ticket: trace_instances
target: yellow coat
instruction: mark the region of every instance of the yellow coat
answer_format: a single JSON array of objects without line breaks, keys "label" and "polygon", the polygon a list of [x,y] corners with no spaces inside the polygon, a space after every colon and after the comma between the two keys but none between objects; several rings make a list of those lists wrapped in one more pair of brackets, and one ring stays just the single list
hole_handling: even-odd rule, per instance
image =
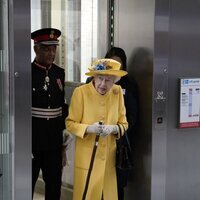
[{"label": "yellow coat", "polygon": [[[91,83],[83,85],[75,89],[71,99],[69,110],[69,114],[66,120],[66,129],[76,136],[75,159],[74,182],[74,187],[73,200],[82,200],[82,196],[84,189],[89,166],[93,149],[95,138],[95,134],[85,134],[87,126],[99,121],[103,121],[107,125],[112,125],[119,124],[123,133],[129,127],[126,119],[124,101],[121,87],[114,84],[110,91],[104,95],[99,94],[95,89],[92,82]],[[103,191],[104,200],[118,200],[117,193],[116,173],[115,166],[116,144],[116,138],[119,138],[119,133],[118,136],[110,135],[106,137],[100,137],[99,142],[89,183],[86,200],[101,200],[102,192]],[[122,129],[122,124],[126,128]]]}]

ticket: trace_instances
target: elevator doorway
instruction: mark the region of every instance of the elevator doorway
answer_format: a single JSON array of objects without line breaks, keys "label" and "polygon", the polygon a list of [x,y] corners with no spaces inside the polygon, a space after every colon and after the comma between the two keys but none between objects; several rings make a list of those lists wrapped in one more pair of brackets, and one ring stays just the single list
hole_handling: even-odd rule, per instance
[{"label": "elevator doorway", "polygon": [[1,0],[0,3],[0,200],[27,200],[32,198],[31,189],[31,110],[31,86],[30,59],[31,55],[30,48],[30,2],[25,0],[13,1],[15,0]]}]

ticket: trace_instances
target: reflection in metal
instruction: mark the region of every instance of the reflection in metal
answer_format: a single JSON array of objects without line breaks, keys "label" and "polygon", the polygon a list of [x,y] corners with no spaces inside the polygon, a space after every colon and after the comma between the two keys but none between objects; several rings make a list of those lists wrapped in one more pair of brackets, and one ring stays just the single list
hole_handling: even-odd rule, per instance
[{"label": "reflection in metal", "polygon": [[[200,153],[200,141],[199,128],[178,129],[179,109],[179,78],[184,77],[200,77],[200,72],[199,67],[200,59],[199,55],[200,49],[199,43],[200,37],[200,15],[199,11],[200,7],[199,1],[193,0],[189,1],[185,0],[181,1],[165,0],[163,1],[156,1],[155,22],[155,33],[156,37],[155,44],[155,78],[160,81],[155,86],[154,91],[158,91],[160,86],[166,83],[167,91],[166,95],[167,99],[166,103],[167,103],[164,115],[166,115],[166,127],[164,124],[164,129],[159,130],[155,127],[153,134],[154,149],[153,154],[153,168],[152,175],[153,179],[152,192],[152,199],[157,200],[171,200],[175,199],[188,200],[198,200],[200,195],[199,183],[200,177],[199,169],[200,165],[199,155]],[[163,75],[163,71],[167,66],[168,75]]]},{"label": "reflection in metal", "polygon": [[[200,58],[199,54],[200,50],[199,42],[200,38],[200,5],[198,0],[184,0],[180,1],[166,0],[161,1],[155,0],[122,0],[111,1],[115,6],[113,34],[108,35],[108,24],[107,1],[98,1],[98,12],[99,16],[98,21],[97,49],[89,38],[89,42],[82,43],[80,24],[81,1],[66,1],[62,0],[63,8],[68,4],[73,18],[67,17],[72,20],[68,25],[67,31],[71,31],[70,26],[75,20],[77,31],[67,32],[62,42],[71,42],[68,48],[61,48],[62,65],[64,57],[72,59],[66,74],[79,82],[82,68],[96,56],[104,56],[108,46],[112,45],[122,47],[128,55],[128,71],[131,79],[137,83],[139,94],[139,119],[137,129],[133,136],[135,142],[133,147],[135,164],[134,168],[130,173],[128,185],[125,190],[125,200],[189,200],[199,200],[200,192],[199,182],[200,178],[200,167],[199,154],[200,138],[199,129],[178,129],[177,125],[179,113],[179,95],[178,80],[182,77],[200,77],[200,72],[199,68]],[[0,177],[0,199],[6,200],[15,199],[26,200],[31,199],[31,152],[30,129],[31,125],[30,118],[30,58],[30,24],[29,1],[24,0],[16,1],[13,5],[11,0],[0,0],[0,7],[0,139],[0,174],[4,174]],[[42,26],[49,26],[53,24],[50,12],[53,0],[45,1],[41,0],[43,9]],[[81,84],[66,82],[66,99],[69,104],[72,91]],[[81,54],[83,59],[88,58],[83,67],[81,61]],[[65,17],[63,9],[60,16]],[[8,17],[8,5],[11,6]],[[109,36],[113,36],[111,42],[109,42]],[[88,48],[81,49],[81,45]],[[67,172],[71,175],[72,169]],[[65,21],[61,28],[64,29]],[[8,18],[10,24],[8,29]],[[70,176],[70,183],[73,182]]]},{"label": "reflection in metal", "polygon": [[9,123],[10,122],[9,115],[10,107],[9,109],[10,103],[10,97],[8,89],[10,85],[9,82],[9,78],[8,55],[8,1],[6,0],[2,0],[4,1],[0,1],[0,174],[1,178],[0,179],[0,199],[3,200],[11,200],[13,191],[12,187],[12,183],[11,179],[13,175],[12,166],[12,159],[10,151],[10,145],[11,143],[9,135],[10,128]]},{"label": "reflection in metal", "polygon": [[65,83],[65,96],[66,102],[69,106],[70,102],[70,100],[73,92],[75,88],[85,83],[76,82],[72,82],[68,81],[66,82]]},{"label": "reflection in metal", "polygon": [[9,153],[9,137],[8,133],[0,133],[0,155],[7,154]]},{"label": "reflection in metal", "polygon": [[118,0],[115,5],[116,11],[116,19],[118,20],[115,27],[115,45],[123,48],[127,54],[128,62],[128,70],[131,81],[136,82],[138,87],[139,103],[139,113],[137,127],[133,135],[133,153],[134,167],[132,171],[130,172],[128,184],[125,190],[125,200],[131,200],[135,199],[140,200],[151,200],[151,180],[152,138],[152,98],[153,76],[153,65],[154,31],[154,18],[155,0],[126,0],[122,1]]},{"label": "reflection in metal", "polygon": [[[9,131],[8,131],[10,138],[10,149],[13,163],[9,166],[12,183],[10,183],[10,187],[12,187],[12,200],[14,199],[27,200],[31,199],[32,194],[31,173],[31,166],[32,162],[31,157],[31,62],[30,57],[31,59],[30,24],[30,1],[25,0],[15,1],[11,4],[12,0],[11,0],[9,6],[9,14],[8,18],[9,20],[8,26],[9,25],[8,31],[5,32],[8,37],[9,44],[6,48],[9,54],[9,63],[7,75],[9,78],[9,82],[10,86],[5,89],[9,92],[9,107],[10,109],[8,114],[9,118]],[[18,72],[17,78],[15,73],[15,72]],[[10,200],[9,198],[4,200]]]}]

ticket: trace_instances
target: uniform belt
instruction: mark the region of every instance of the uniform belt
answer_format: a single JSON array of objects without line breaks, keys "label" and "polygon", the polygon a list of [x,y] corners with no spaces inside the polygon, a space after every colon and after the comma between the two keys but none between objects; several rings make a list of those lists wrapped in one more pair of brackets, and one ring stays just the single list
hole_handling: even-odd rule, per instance
[{"label": "uniform belt", "polygon": [[62,116],[62,107],[51,109],[40,108],[32,107],[32,117],[45,118],[55,118],[61,116]]}]

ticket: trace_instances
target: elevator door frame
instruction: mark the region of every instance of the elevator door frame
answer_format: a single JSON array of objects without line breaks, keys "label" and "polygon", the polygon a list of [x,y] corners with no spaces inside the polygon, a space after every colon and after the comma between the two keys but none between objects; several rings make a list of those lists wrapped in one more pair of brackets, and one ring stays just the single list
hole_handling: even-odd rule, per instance
[{"label": "elevator door frame", "polygon": [[31,40],[30,36],[31,32],[30,28],[31,23],[30,16],[30,0],[9,0],[9,22],[8,38],[9,42],[8,46],[9,56],[9,73],[10,85],[9,89],[10,97],[10,125],[11,133],[12,137],[10,142],[11,146],[12,162],[12,199],[19,200],[27,200],[32,199],[32,185],[31,181],[32,167],[31,148],[32,150],[31,139]]}]

